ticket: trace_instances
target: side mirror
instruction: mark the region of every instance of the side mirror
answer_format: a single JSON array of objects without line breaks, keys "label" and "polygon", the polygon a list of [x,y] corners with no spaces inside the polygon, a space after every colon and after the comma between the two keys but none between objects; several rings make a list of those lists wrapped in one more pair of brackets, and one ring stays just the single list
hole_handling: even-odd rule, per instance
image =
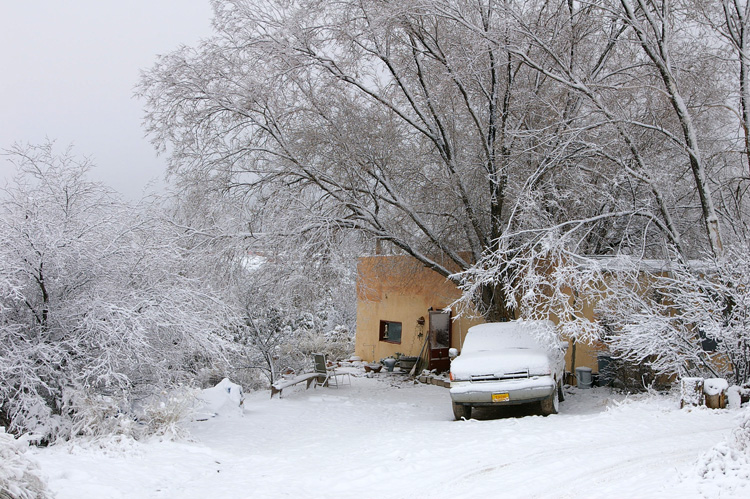
[{"label": "side mirror", "polygon": [[455,348],[450,348],[448,352],[448,354],[451,360],[458,356],[458,350]]}]

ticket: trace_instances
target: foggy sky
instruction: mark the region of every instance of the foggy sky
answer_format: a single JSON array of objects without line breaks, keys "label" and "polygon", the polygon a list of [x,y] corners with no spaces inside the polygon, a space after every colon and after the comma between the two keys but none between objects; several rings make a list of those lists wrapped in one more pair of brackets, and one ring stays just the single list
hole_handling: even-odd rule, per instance
[{"label": "foggy sky", "polygon": [[[157,157],[141,126],[143,103],[132,96],[141,71],[154,64],[157,54],[166,54],[182,44],[191,45],[210,34],[211,9],[208,0],[131,0],[124,2],[105,0],[0,0],[0,149],[6,149],[16,142],[39,144],[48,138],[55,141],[60,152],[73,143],[75,156],[89,156],[97,166],[91,175],[132,198],[139,197],[149,180],[164,178],[165,159]],[[0,158],[0,177],[3,182],[10,176],[10,166],[5,158]]]}]

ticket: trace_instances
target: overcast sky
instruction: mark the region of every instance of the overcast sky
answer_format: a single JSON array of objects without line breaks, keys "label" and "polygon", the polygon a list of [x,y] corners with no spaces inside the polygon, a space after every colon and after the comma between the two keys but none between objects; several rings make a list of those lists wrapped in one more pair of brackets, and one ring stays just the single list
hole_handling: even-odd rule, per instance
[{"label": "overcast sky", "polygon": [[[55,140],[59,150],[72,143],[76,156],[89,156],[97,166],[92,175],[132,198],[139,197],[149,180],[164,178],[165,158],[156,156],[142,129],[142,103],[132,96],[140,70],[150,68],[158,54],[168,53],[182,44],[193,45],[210,34],[211,9],[208,0],[0,0],[0,149],[6,149],[16,142],[42,143],[47,138]],[[11,169],[6,159],[0,157],[0,177],[7,178]]]}]

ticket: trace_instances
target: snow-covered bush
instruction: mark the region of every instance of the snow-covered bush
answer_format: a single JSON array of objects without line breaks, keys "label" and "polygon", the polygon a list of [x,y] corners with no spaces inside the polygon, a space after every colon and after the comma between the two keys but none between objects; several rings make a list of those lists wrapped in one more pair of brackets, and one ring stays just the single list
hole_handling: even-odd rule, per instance
[{"label": "snow-covered bush", "polygon": [[133,415],[129,411],[130,405],[126,399],[119,399],[79,388],[68,388],[63,391],[62,404],[62,414],[66,416],[69,423],[65,428],[66,434],[53,434],[52,437],[65,438],[80,436],[97,437],[111,435],[121,435],[137,438],[139,429]]},{"label": "snow-covered bush", "polygon": [[[312,353],[326,353],[332,360],[346,358],[352,355],[354,349],[352,336],[347,327],[339,324],[327,330],[328,323],[322,315],[293,308],[279,308],[265,303],[259,300],[253,308],[248,308],[244,326],[236,328],[235,340],[244,346],[244,366],[254,371],[263,373],[267,382],[272,384],[281,375],[287,372],[299,373],[309,371],[312,366]],[[249,386],[255,386],[251,379]]]},{"label": "snow-covered bush", "polygon": [[324,353],[331,360],[341,360],[349,358],[354,353],[354,343],[352,335],[345,326],[337,326],[331,331],[324,331],[308,329],[303,332],[296,342],[296,347],[301,354],[309,358],[315,353]]},{"label": "snow-covered bush", "polygon": [[152,397],[144,407],[142,417],[146,425],[146,432],[150,435],[156,435],[177,438],[185,437],[187,433],[182,425],[193,419],[196,412],[196,405],[199,394],[199,389],[187,387],[180,387],[169,391],[163,391],[159,394]]},{"label": "snow-covered bush", "polygon": [[612,278],[607,293],[602,294],[596,310],[609,326],[605,339],[613,350],[622,357],[635,362],[645,362],[658,373],[731,379],[738,385],[750,380],[750,337],[746,334],[750,327],[750,252],[744,247],[728,248],[722,259],[707,259],[687,264],[676,260],[660,269],[641,270],[636,280],[633,272],[628,282],[618,277]]},{"label": "snow-covered bush", "polygon": [[718,497],[728,493],[733,497],[746,497],[750,491],[750,412],[746,410],[744,419],[740,426],[734,429],[728,438],[715,446],[700,458],[696,467],[698,475],[705,481],[702,485],[703,492],[706,497]]},{"label": "snow-covered bush", "polygon": [[133,412],[126,402],[190,381],[203,366],[222,364],[226,330],[234,320],[233,311],[225,305],[212,285],[200,279],[204,254],[184,244],[182,230],[162,218],[162,206],[127,204],[105,186],[86,180],[89,164],[66,153],[57,156],[50,145],[17,148],[9,156],[19,167],[15,183],[0,193],[0,386],[0,419],[11,433],[36,432],[48,440],[73,435],[123,430],[119,414]]},{"label": "snow-covered bush", "polygon": [[43,499],[52,496],[47,487],[46,481],[41,474],[39,467],[26,453],[28,443],[25,438],[16,438],[6,432],[4,427],[0,427],[0,498],[21,499]]},{"label": "snow-covered bush", "polygon": [[330,330],[326,330],[320,320],[310,314],[305,314],[307,319],[299,323],[290,325],[287,329],[283,340],[276,349],[276,360],[281,369],[277,372],[289,371],[299,373],[309,371],[312,367],[312,353],[324,353],[329,360],[340,360],[350,357],[354,351],[353,339],[346,326],[337,326]]}]

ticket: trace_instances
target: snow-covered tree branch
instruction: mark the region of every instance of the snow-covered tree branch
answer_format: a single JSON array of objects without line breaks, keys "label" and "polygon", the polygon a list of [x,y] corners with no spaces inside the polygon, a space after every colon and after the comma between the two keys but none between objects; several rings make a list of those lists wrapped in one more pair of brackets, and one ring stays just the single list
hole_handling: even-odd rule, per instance
[{"label": "snow-covered tree branch", "polygon": [[135,208],[119,200],[113,192],[85,178],[91,164],[74,157],[69,150],[58,155],[51,144],[16,148],[7,153],[19,169],[15,184],[4,191],[0,207],[2,297],[0,319],[2,338],[0,342],[0,416],[11,432],[36,431],[48,438],[69,436],[69,418],[77,408],[63,409],[63,400],[71,390],[98,396],[111,396],[123,401],[123,410],[130,409],[126,401],[144,397],[166,387],[191,381],[199,369],[221,360],[226,328],[234,321],[233,312],[205,282],[196,278],[194,262],[182,252],[173,229],[144,206]]}]

